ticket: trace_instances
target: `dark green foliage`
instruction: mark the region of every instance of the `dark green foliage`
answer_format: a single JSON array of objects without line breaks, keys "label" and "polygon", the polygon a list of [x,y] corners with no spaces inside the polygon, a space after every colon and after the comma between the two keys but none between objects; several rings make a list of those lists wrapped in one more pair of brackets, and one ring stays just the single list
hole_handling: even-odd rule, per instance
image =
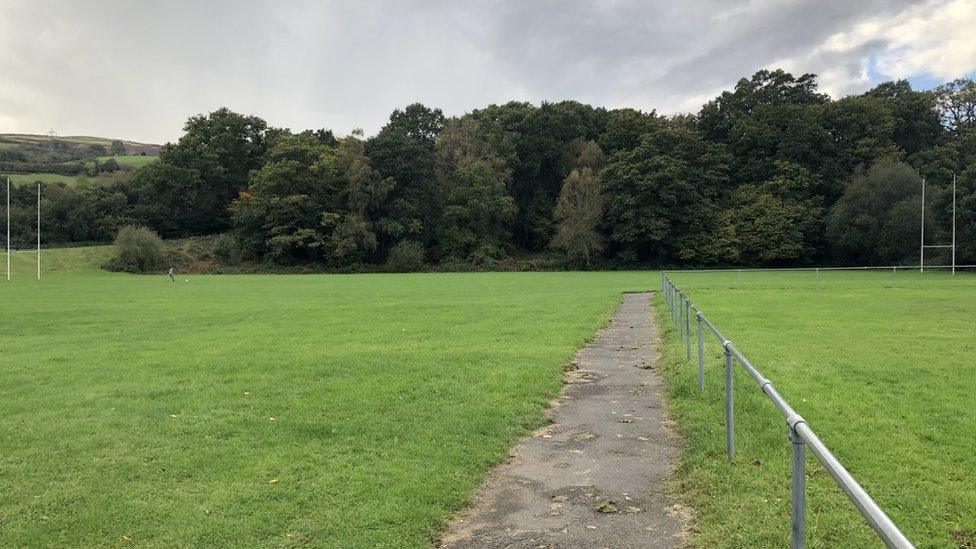
[{"label": "dark green foliage", "polygon": [[935,94],[927,92],[919,92],[912,90],[910,84],[904,80],[893,82],[887,82],[880,84],[864,95],[879,99],[886,103],[894,120],[893,141],[905,154],[909,156],[937,145],[942,135],[942,128],[936,106]]},{"label": "dark green foliage", "polygon": [[639,146],[630,151],[622,151],[612,157],[601,174],[606,202],[606,221],[610,229],[611,250],[623,261],[701,262],[707,259],[706,238],[712,227],[719,198],[727,192],[729,156],[722,147],[705,140],[700,132],[682,127],[664,127],[644,136]]},{"label": "dark green foliage", "polygon": [[878,163],[868,170],[855,176],[841,198],[833,207],[828,218],[828,236],[837,259],[849,264],[890,264],[913,256],[917,258],[920,211],[921,178],[907,165],[898,161],[886,160]]},{"label": "dark green foliage", "polygon": [[240,246],[236,239],[233,235],[225,233],[216,236],[213,241],[213,255],[217,260],[226,265],[235,265],[239,263],[242,258]]},{"label": "dark green foliage", "polygon": [[437,191],[435,168],[435,140],[443,126],[444,118],[440,109],[431,109],[418,103],[393,112],[387,125],[374,137],[365,143],[365,154],[374,168],[385,177],[390,177],[396,183],[385,205],[382,226],[384,243],[406,238],[416,239],[429,244],[433,240],[435,220],[439,213],[437,206],[443,202]]},{"label": "dark green foliage", "polygon": [[120,229],[115,239],[115,244],[117,256],[111,263],[112,269],[130,272],[143,273],[162,268],[165,257],[165,245],[158,235],[149,228],[138,226],[126,225]]},{"label": "dark green foliage", "polygon": [[265,137],[267,123],[258,117],[242,115],[223,108],[209,114],[191,117],[184,127],[184,134],[178,142],[165,145],[160,152],[160,164],[169,164],[188,171],[195,180],[195,190],[199,191],[191,202],[193,220],[183,227],[182,234],[208,234],[229,227],[230,217],[227,206],[247,184],[249,173],[261,167],[268,149]]},{"label": "dark green foliage", "polygon": [[396,272],[413,272],[421,270],[424,264],[425,252],[424,247],[419,242],[407,240],[398,243],[391,248],[386,263],[386,268],[391,271]]},{"label": "dark green foliage", "polygon": [[[419,243],[432,268],[445,264],[490,268],[506,259],[561,250],[563,264],[611,260],[614,264],[775,266],[915,261],[918,233],[910,231],[909,206],[887,198],[905,195],[894,181],[863,182],[879,164],[904,179],[909,168],[929,182],[932,190],[931,238],[943,238],[948,228],[946,189],[952,177],[976,165],[976,85],[969,80],[952,81],[931,92],[917,92],[905,81],[883,83],[865,93],[833,100],[818,91],[814,74],[795,76],[781,70],[762,70],[705,104],[697,115],[662,116],[627,108],[609,110],[571,101],[491,105],[448,120],[440,110],[417,103],[394,111],[381,131],[364,142],[361,131],[342,139],[325,129],[294,132],[224,109],[188,119],[182,138],[163,147],[159,161],[136,170],[92,157],[99,149],[59,141],[0,148],[0,170],[99,174],[99,182],[45,187],[46,241],[107,240],[124,224],[144,224],[167,238],[221,233],[232,226],[242,258],[320,269],[350,269],[383,264],[399,242]],[[14,193],[11,219],[20,240],[32,235],[30,192]],[[866,192],[889,206],[887,218],[872,205],[857,206]],[[960,230],[960,250],[976,250],[976,233]],[[110,152],[125,152],[120,142]]]},{"label": "dark green foliage", "polygon": [[103,172],[112,173],[118,171],[120,167],[117,161],[113,158],[109,158],[98,166],[98,171]]}]

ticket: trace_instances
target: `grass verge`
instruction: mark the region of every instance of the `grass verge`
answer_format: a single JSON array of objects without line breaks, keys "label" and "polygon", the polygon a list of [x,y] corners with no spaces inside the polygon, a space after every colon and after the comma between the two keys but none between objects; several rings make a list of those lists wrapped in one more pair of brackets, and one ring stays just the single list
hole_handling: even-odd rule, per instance
[{"label": "grass verge", "polygon": [[[897,273],[893,286],[891,273],[822,273],[818,283],[813,273],[744,273],[739,283],[735,273],[716,275],[676,274],[672,277],[781,392],[895,522],[919,547],[967,547],[976,540],[976,494],[971,479],[976,467],[976,413],[972,396],[976,390],[976,347],[972,343],[972,327],[976,322],[976,275]],[[720,344],[708,338],[705,392],[698,392],[696,366],[685,359],[686,351],[659,297],[656,303],[664,332],[662,365],[668,380],[671,412],[688,446],[679,469],[677,489],[697,511],[697,546],[784,546],[790,538],[790,451],[785,420],[740,366],[735,367],[736,462],[725,461],[724,416],[724,369]],[[808,454],[808,536],[810,547],[852,547],[881,546],[878,539],[812,455]]]}]

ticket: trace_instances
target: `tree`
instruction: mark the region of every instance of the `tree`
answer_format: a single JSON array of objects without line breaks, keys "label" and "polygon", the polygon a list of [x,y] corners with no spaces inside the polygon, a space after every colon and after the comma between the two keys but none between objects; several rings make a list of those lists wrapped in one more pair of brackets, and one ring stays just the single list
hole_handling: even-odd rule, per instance
[{"label": "tree", "polygon": [[918,234],[920,223],[920,199],[921,179],[908,165],[891,159],[880,161],[868,169],[857,173],[844,191],[843,195],[830,212],[827,225],[828,235],[836,258],[848,264],[878,264],[899,262],[915,256],[918,249]]},{"label": "tree", "polygon": [[119,140],[112,140],[111,143],[109,153],[112,156],[118,156],[126,154],[126,150],[125,146],[123,142]]},{"label": "tree", "polygon": [[717,201],[727,190],[729,157],[722,147],[706,140],[700,132],[683,126],[674,127],[666,126],[644,136],[640,145],[632,150],[619,152],[611,158],[601,174],[606,204],[605,222],[609,230],[611,247],[619,259],[626,262],[653,261],[660,263],[674,261],[702,261],[706,259],[705,240],[717,212]]},{"label": "tree", "polygon": [[356,136],[350,136],[340,140],[331,161],[334,170],[339,176],[344,185],[340,190],[337,210],[326,214],[326,225],[333,225],[330,241],[330,252],[333,260],[342,262],[364,259],[378,248],[379,241],[377,235],[382,226],[380,220],[387,198],[396,185],[392,178],[385,178],[371,166],[366,156],[363,142]]},{"label": "tree", "polygon": [[371,165],[386,177],[391,177],[397,183],[385,207],[383,229],[383,242],[389,244],[400,239],[409,238],[428,244],[433,240],[435,220],[439,215],[437,208],[438,202],[435,168],[435,140],[443,125],[444,118],[440,109],[432,109],[418,103],[393,112],[387,125],[375,136],[365,143],[365,153]]},{"label": "tree", "polygon": [[749,184],[738,187],[728,199],[726,208],[719,214],[714,238],[710,240],[708,247],[712,260],[719,263],[741,266],[778,266],[807,263],[824,255],[822,197],[813,194],[813,190],[820,187],[818,177],[802,167],[780,161],[775,177],[761,184]]},{"label": "tree", "polygon": [[970,79],[958,79],[939,86],[934,91],[935,99],[940,117],[947,130],[958,136],[973,131],[976,127],[976,82]]},{"label": "tree", "polygon": [[127,225],[120,229],[115,239],[115,245],[117,256],[114,261],[113,265],[116,269],[131,272],[145,272],[162,267],[165,257],[165,245],[156,233],[145,227]]},{"label": "tree", "polygon": [[206,234],[218,232],[228,227],[230,220],[228,207],[247,183],[250,172],[262,168],[269,145],[266,139],[267,125],[265,121],[257,117],[238,114],[226,108],[222,108],[209,114],[190,117],[184,127],[184,135],[175,143],[165,144],[160,153],[160,164],[169,164],[195,172],[199,178],[202,192],[207,195],[207,199],[194,206],[194,216],[198,221],[188,230],[186,234]]},{"label": "tree", "polygon": [[99,143],[94,143],[89,145],[89,150],[93,155],[98,156],[105,156],[109,153],[106,148],[103,144]]},{"label": "tree", "polygon": [[934,93],[914,91],[908,81],[900,80],[893,82],[885,82],[866,92],[864,96],[875,98],[886,103],[892,114],[894,121],[892,139],[899,149],[909,156],[937,145],[942,137],[943,131],[936,105],[936,99]]},{"label": "tree", "polygon": [[154,162],[140,168],[133,173],[130,185],[127,191],[131,198],[133,215],[165,238],[175,238],[196,234],[203,227],[212,226],[211,213],[222,205],[219,199],[211,193],[195,170],[165,162]]},{"label": "tree", "polygon": [[891,107],[882,100],[868,96],[852,96],[823,105],[822,125],[830,136],[831,154],[833,161],[843,173],[850,173],[859,167],[869,166],[882,157],[899,158],[902,154],[893,141],[895,122]]},{"label": "tree", "polygon": [[597,231],[603,211],[603,203],[599,178],[589,167],[572,170],[565,180],[555,207],[555,214],[558,225],[552,244],[556,247],[565,250],[571,261],[583,261],[589,267],[592,255],[603,250],[603,236]]},{"label": "tree", "polygon": [[266,256],[274,262],[322,261],[334,264],[342,264],[365,259],[378,248],[378,219],[388,194],[394,185],[392,179],[384,178],[369,165],[361,140],[354,136],[343,138],[335,148],[321,144],[316,135],[283,136],[270,152],[268,162],[252,176],[248,189],[240,194],[232,207],[235,229],[246,255]]},{"label": "tree", "polygon": [[282,138],[269,153],[268,162],[252,175],[247,191],[241,192],[231,209],[236,233],[245,255],[264,256],[277,263],[288,263],[298,261],[321,261],[327,259],[326,246],[327,238],[323,231],[324,213],[338,210],[331,200],[340,193],[341,183],[328,162],[328,156],[331,150],[310,137],[291,136]]},{"label": "tree", "polygon": [[483,257],[497,257],[510,239],[509,226],[516,211],[515,202],[506,190],[512,175],[505,161],[497,155],[482,133],[476,121],[471,119],[453,119],[447,122],[436,144],[438,189],[445,198],[443,220],[438,229],[437,237],[439,252],[458,259],[469,259],[476,253]]},{"label": "tree", "polygon": [[652,131],[663,124],[663,119],[657,116],[655,111],[645,113],[634,109],[624,108],[609,111],[606,126],[598,140],[600,147],[608,156],[618,151],[632,149],[638,145],[642,136]]},{"label": "tree", "polygon": [[731,155],[731,178],[735,185],[762,182],[774,176],[777,162],[788,162],[799,165],[824,177],[824,183],[830,185],[843,179],[845,174],[834,165],[834,160],[829,153],[831,142],[830,133],[822,125],[821,109],[829,100],[826,96],[817,92],[815,74],[805,74],[797,78],[781,70],[770,71],[764,70],[756,73],[749,79],[741,79],[732,91],[727,91],[705,105],[699,113],[698,126],[709,140],[725,144]]},{"label": "tree", "polygon": [[98,172],[113,173],[120,169],[118,162],[113,158],[108,158],[105,162],[98,165]]},{"label": "tree", "polygon": [[510,236],[507,228],[516,211],[514,200],[506,191],[506,182],[489,162],[481,160],[475,160],[458,166],[454,173],[454,185],[448,195],[444,216],[444,224],[439,242],[447,256],[468,259],[476,254],[481,257],[499,257]]}]

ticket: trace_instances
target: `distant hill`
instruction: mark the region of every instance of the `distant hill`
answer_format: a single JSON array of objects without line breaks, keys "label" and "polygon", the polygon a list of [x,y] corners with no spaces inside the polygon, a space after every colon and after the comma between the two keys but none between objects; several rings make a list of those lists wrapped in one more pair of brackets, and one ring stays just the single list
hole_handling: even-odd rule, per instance
[{"label": "distant hill", "polygon": [[26,134],[0,134],[0,176],[9,177],[14,184],[39,182],[72,184],[87,178],[96,178],[101,181],[116,181],[132,170],[145,165],[157,159],[162,146],[134,141],[88,136],[57,136]]},{"label": "distant hill", "polygon": [[[0,148],[5,148],[4,145],[24,145],[29,147],[52,148],[52,142],[58,142],[70,145],[76,145],[80,148],[95,144],[103,145],[107,150],[115,139],[109,138],[86,136],[56,136],[29,134],[0,134]],[[117,139],[125,146],[127,155],[133,155],[158,156],[162,145],[144,143],[122,139]]]}]

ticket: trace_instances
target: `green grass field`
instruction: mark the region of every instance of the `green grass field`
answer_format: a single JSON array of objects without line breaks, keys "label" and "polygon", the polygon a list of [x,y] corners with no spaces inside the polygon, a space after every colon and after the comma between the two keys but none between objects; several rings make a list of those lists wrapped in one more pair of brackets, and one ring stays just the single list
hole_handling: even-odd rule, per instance
[{"label": "green grass field", "polygon": [[[890,272],[823,272],[819,288],[813,272],[796,273],[742,273],[741,287],[737,287],[736,274],[673,274],[673,279],[775,385],[904,532],[920,547],[973,547],[976,542],[976,405],[976,345],[972,336],[976,320],[976,274],[898,273],[892,289]],[[688,444],[676,488],[697,510],[697,546],[770,547],[788,545],[790,537],[789,445],[784,419],[743,369],[735,368],[737,461],[728,465],[724,455],[724,370],[720,346],[710,337],[704,395],[697,390],[697,366],[686,361],[684,343],[678,341],[659,299],[662,322],[667,326],[665,359],[670,385],[670,407]],[[881,544],[813,456],[808,453],[808,535],[811,547],[861,547]]]},{"label": "green grass field", "polygon": [[445,519],[464,506],[490,466],[504,458],[517,436],[543,423],[542,409],[561,388],[562,366],[611,314],[623,291],[655,288],[659,277],[648,273],[493,273],[393,275],[199,276],[172,285],[162,277],[103,273],[95,268],[109,248],[73,249],[58,269],[52,251],[45,254],[50,274],[33,281],[34,254],[15,255],[13,282],[0,284],[0,449],[0,546],[295,546],[425,546],[436,538]]},{"label": "green grass field", "polygon": [[[542,409],[560,387],[561,366],[610,316],[622,291],[659,288],[657,273],[472,273],[468,274],[195,276],[172,285],[161,277],[103,273],[97,267],[113,254],[110,246],[43,251],[44,279],[35,281],[34,253],[14,254],[12,283],[0,283],[0,515],[0,546],[96,546],[124,544],[167,546],[424,546],[436,539],[445,518],[464,506],[489,467],[503,459],[517,436],[543,423]],[[819,287],[812,273],[744,273],[739,284],[735,274],[677,274],[673,277],[773,382],[911,539],[922,547],[965,547],[976,537],[975,438],[976,347],[970,337],[976,321],[976,275],[898,273],[893,289],[889,273],[823,273]],[[663,370],[669,383],[669,409],[688,445],[672,490],[696,509],[695,545],[781,547],[789,541],[789,451],[784,420],[743,370],[736,372],[737,461],[729,465],[724,458],[723,375],[720,347],[709,339],[705,394],[698,392],[695,373],[658,301],[665,338]],[[808,464],[809,541],[812,547],[879,545],[877,538],[811,455]]]},{"label": "green grass field", "polygon": [[12,174],[0,175],[0,180],[4,179],[8,177],[13,184],[31,184],[39,182],[46,183],[53,183],[62,182],[70,185],[78,182],[78,176],[53,173],[40,173],[18,174]]},{"label": "green grass field", "polygon": [[99,157],[100,162],[105,162],[113,157],[120,166],[124,166],[141,167],[158,159],[158,156],[126,155],[119,155],[117,156],[107,156]]}]

